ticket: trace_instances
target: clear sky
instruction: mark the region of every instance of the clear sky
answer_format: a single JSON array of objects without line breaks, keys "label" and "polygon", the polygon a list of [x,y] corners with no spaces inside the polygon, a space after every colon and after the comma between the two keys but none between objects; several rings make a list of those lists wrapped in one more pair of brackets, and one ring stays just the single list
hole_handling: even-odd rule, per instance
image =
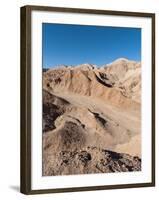
[{"label": "clear sky", "polygon": [[118,58],[125,58],[133,60],[140,61],[141,59],[141,28],[133,28],[97,26],[73,25],[59,24],[43,23],[42,32],[43,54],[43,67],[46,68],[64,64],[65,65],[74,65],[86,63],[101,65],[109,63]]}]

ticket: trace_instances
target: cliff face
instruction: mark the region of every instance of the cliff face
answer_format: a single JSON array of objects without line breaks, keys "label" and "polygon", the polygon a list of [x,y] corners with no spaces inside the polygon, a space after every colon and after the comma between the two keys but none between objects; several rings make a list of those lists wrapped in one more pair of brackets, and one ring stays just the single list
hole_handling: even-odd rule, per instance
[{"label": "cliff face", "polygon": [[[56,175],[65,174],[88,173],[122,171],[135,171],[141,169],[140,150],[140,104],[141,82],[141,64],[133,61],[129,61],[125,59],[119,59],[109,65],[98,68],[95,65],[85,64],[73,67],[71,66],[64,66],[53,68],[43,72],[43,175]],[[80,158],[81,152],[85,152],[86,156],[86,166]],[[131,166],[124,164],[120,164],[127,161]],[[102,158],[105,165],[101,165]],[[113,155],[118,155],[114,160]],[[136,147],[134,150],[134,143]],[[64,161],[67,156],[66,162]]]}]

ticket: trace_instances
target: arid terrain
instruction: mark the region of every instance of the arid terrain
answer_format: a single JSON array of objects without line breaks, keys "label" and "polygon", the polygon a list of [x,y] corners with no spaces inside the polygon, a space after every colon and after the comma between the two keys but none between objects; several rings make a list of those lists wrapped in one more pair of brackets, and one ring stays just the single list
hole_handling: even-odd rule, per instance
[{"label": "arid terrain", "polygon": [[141,170],[141,115],[140,111],[141,107],[141,63],[121,58],[109,64],[98,67],[90,64],[84,64],[76,66],[57,66],[43,71],[43,176],[97,173],[139,171]]}]

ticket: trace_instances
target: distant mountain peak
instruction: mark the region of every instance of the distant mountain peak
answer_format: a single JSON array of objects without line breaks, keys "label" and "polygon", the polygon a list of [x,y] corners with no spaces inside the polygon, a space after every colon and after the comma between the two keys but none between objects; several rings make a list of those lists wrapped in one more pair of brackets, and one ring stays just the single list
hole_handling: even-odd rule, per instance
[{"label": "distant mountain peak", "polygon": [[129,60],[126,58],[119,58],[117,59],[112,62],[107,64],[108,65],[116,64],[121,63],[127,63],[132,61],[130,60]]},{"label": "distant mountain peak", "polygon": [[123,58],[119,58],[114,61],[128,61],[126,62],[131,61],[126,58],[122,57]]},{"label": "distant mountain peak", "polygon": [[85,63],[83,64],[77,65],[76,68],[80,68],[84,70],[89,70],[96,69],[98,67],[95,65],[87,63]]}]

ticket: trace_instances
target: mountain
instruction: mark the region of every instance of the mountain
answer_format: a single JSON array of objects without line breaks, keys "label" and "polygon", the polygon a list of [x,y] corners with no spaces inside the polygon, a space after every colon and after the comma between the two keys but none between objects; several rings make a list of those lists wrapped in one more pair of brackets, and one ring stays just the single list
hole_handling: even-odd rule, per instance
[{"label": "mountain", "polygon": [[112,82],[114,83],[117,88],[121,89],[121,91],[125,96],[130,98],[134,100],[135,101],[140,103],[141,94],[141,64],[140,62],[130,61],[126,59],[117,59],[117,60],[110,64],[104,66],[104,70],[107,75]]},{"label": "mountain", "polygon": [[[124,59],[118,59],[112,63],[99,67],[89,64],[85,64],[74,66],[60,66],[55,68],[51,68],[43,73],[43,175],[54,175],[84,173],[88,173],[101,172],[95,166],[100,163],[99,158],[95,159],[95,155],[99,155],[100,158],[105,160],[105,154],[108,156],[113,166],[120,163],[120,159],[115,158],[111,155],[118,155],[122,159],[129,158],[132,167],[128,167],[116,169],[118,171],[131,171],[140,170],[141,160],[141,137],[140,101],[141,91],[141,63]],[[79,158],[83,151],[90,155],[91,159],[89,166],[85,170]],[[67,164],[59,168],[60,163],[63,163],[63,151],[65,156],[71,158],[67,160]],[[102,168],[103,172],[112,172],[107,168]],[[132,160],[137,159],[137,168]],[[60,170],[54,170],[58,168]]]}]

